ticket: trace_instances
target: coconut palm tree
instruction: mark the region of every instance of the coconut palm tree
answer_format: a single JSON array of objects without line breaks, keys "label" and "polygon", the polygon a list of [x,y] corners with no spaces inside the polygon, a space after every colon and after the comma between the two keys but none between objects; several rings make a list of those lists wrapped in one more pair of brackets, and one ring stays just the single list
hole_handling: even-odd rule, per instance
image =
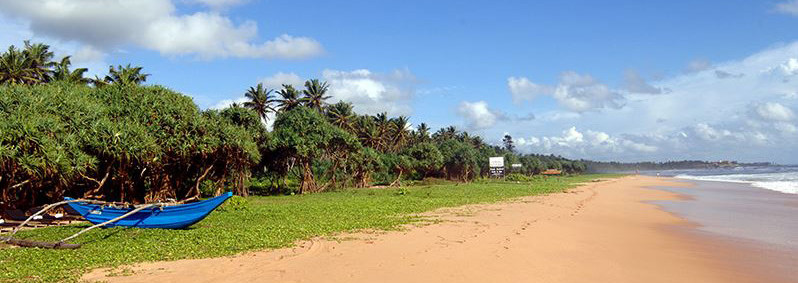
[{"label": "coconut palm tree", "polygon": [[379,139],[379,144],[374,148],[380,151],[385,151],[387,143],[385,142],[389,140],[388,134],[391,126],[390,120],[389,120],[386,112],[382,112],[384,113],[379,113],[373,117],[373,120],[377,131],[377,135]]},{"label": "coconut palm tree", "polygon": [[406,143],[410,135],[408,131],[408,127],[410,126],[409,122],[409,118],[406,116],[399,116],[399,117],[391,119],[391,123],[393,135],[393,146],[395,151],[399,151]]},{"label": "coconut palm tree", "polygon": [[263,87],[263,83],[258,83],[256,87],[250,87],[248,91],[244,95],[250,100],[243,103],[244,107],[252,109],[258,114],[263,121],[267,121],[267,115],[269,112],[273,112],[277,111],[271,105],[274,101],[272,94],[272,90]]},{"label": "coconut palm tree", "polygon": [[281,98],[277,100],[278,104],[279,111],[287,111],[292,109],[302,104],[299,97],[299,91],[295,89],[292,85],[283,84],[283,89],[276,92]]},{"label": "coconut palm tree", "polygon": [[0,55],[0,83],[7,84],[29,84],[37,80],[34,72],[32,72],[27,61],[26,55],[22,51],[11,45],[8,50]]},{"label": "coconut palm tree", "polygon": [[124,66],[118,65],[117,67],[111,66],[109,68],[109,74],[105,76],[104,81],[109,84],[134,85],[138,85],[144,83],[150,74],[146,74],[142,73],[142,67],[133,67],[129,64],[123,67]]},{"label": "coconut palm tree", "polygon": [[331,97],[325,95],[329,89],[329,84],[326,82],[321,82],[317,79],[313,79],[305,82],[304,87],[303,93],[304,97],[302,99],[305,105],[311,108],[321,112],[324,107],[326,103],[325,101]]},{"label": "coconut palm tree", "polygon": [[327,109],[327,115],[330,121],[335,125],[348,131],[352,132],[353,130],[352,126],[355,115],[353,111],[353,107],[351,103],[341,101],[331,105]]},{"label": "coconut palm tree", "polygon": [[370,119],[360,119],[359,125],[359,132],[360,130],[359,138],[362,144],[373,149],[378,150],[381,145],[381,137],[377,128],[374,122]]},{"label": "coconut palm tree", "polygon": [[79,84],[89,84],[92,80],[88,78],[83,77],[83,74],[89,70],[86,68],[79,68],[72,70],[68,69],[71,64],[70,56],[64,56],[61,60],[55,67],[53,71],[53,81],[62,81]]},{"label": "coconut palm tree", "polygon": [[456,138],[458,135],[459,131],[453,126],[449,126],[449,127],[439,129],[433,136],[433,139],[437,141],[443,141]]},{"label": "coconut palm tree", "polygon": [[23,53],[26,60],[27,67],[32,75],[36,79],[30,83],[45,83],[51,81],[51,68],[57,64],[52,61],[54,54],[50,49],[50,46],[42,43],[37,43],[31,44],[29,40],[24,42],[25,47]]},{"label": "coconut palm tree", "polygon": [[415,132],[415,139],[419,142],[424,142],[429,141],[430,135],[430,129],[426,123],[420,123]]}]

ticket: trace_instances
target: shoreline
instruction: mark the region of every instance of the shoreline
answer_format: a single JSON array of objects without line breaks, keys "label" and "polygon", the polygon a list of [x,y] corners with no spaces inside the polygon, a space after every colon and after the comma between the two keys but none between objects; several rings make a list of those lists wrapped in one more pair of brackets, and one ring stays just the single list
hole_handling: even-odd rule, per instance
[{"label": "shoreline", "polygon": [[112,269],[96,269],[82,277],[87,281],[132,282],[156,280],[171,282],[235,282],[239,281],[288,282],[415,282],[423,281],[494,282],[536,281],[541,282],[593,282],[603,280],[610,282],[775,282],[763,273],[740,269],[739,263],[728,259],[745,254],[745,250],[729,246],[720,247],[708,245],[712,240],[681,234],[675,228],[688,228],[694,224],[647,201],[657,200],[680,200],[686,196],[652,187],[679,184],[671,179],[642,176],[630,176],[622,178],[582,185],[565,193],[526,197],[510,202],[441,209],[424,215],[436,217],[439,223],[397,231],[340,235],[336,238],[314,239],[290,248],[246,253],[228,257],[146,263]]},{"label": "shoreline", "polygon": [[[798,225],[791,224],[790,218],[798,211],[798,196],[765,188],[757,187],[747,183],[683,179],[674,178],[688,186],[668,186],[654,188],[685,196],[686,202],[652,201],[662,210],[689,221],[688,227],[671,227],[666,230],[693,240],[713,250],[723,250],[730,254],[729,263],[736,269],[743,270],[764,282],[793,282],[798,276],[798,271],[793,270],[798,261],[798,244],[789,236],[798,234]],[[774,237],[769,230],[785,230]],[[780,208],[783,216],[774,215],[773,210]],[[730,199],[744,199],[746,202],[728,201]],[[742,212],[738,206],[746,206]]]}]

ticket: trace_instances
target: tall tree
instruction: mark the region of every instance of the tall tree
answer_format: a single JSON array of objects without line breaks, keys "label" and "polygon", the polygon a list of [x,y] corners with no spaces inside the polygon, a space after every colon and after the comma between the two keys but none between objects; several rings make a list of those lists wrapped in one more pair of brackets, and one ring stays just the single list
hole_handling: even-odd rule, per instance
[{"label": "tall tree", "polygon": [[339,102],[331,105],[327,108],[327,115],[332,124],[333,124],[348,131],[352,132],[353,128],[353,121],[355,117],[352,104],[344,101]]},{"label": "tall tree", "polygon": [[263,121],[267,121],[267,114],[270,112],[275,112],[275,110],[271,104],[275,101],[272,95],[272,91],[264,87],[262,83],[258,83],[256,87],[250,87],[248,91],[245,93],[245,97],[250,100],[243,103],[244,107],[254,110]]},{"label": "tall tree", "polygon": [[415,132],[415,139],[419,142],[426,142],[430,140],[430,129],[426,123],[420,123]]},{"label": "tall tree", "polygon": [[382,112],[374,116],[373,119],[377,132],[377,137],[378,141],[375,149],[379,150],[384,152],[387,146],[387,141],[390,139],[388,134],[391,126],[391,124],[386,112]]},{"label": "tall tree", "polygon": [[64,56],[58,64],[56,64],[53,73],[53,80],[58,81],[62,81],[79,84],[89,84],[92,80],[83,76],[88,70],[87,68],[77,68],[73,70],[70,70],[71,60],[70,61],[71,56]]},{"label": "tall tree", "polygon": [[27,57],[22,51],[11,45],[6,52],[0,55],[0,83],[7,84],[31,84],[37,80],[35,73],[33,73],[29,67]]},{"label": "tall tree", "polygon": [[508,151],[512,153],[513,153],[515,148],[514,143],[512,138],[509,134],[505,134],[507,135],[504,135],[503,140],[504,148]]},{"label": "tall tree", "polygon": [[407,116],[400,116],[391,120],[392,124],[393,140],[393,146],[395,151],[399,151],[407,142],[409,138],[408,128],[410,125],[409,120]]},{"label": "tall tree", "polygon": [[111,66],[109,68],[109,74],[104,77],[104,82],[110,84],[135,85],[139,85],[145,82],[147,78],[150,74],[141,73],[143,67],[133,67],[129,64],[126,66],[118,65],[117,67]]},{"label": "tall tree", "polygon": [[301,105],[301,101],[299,97],[299,91],[295,89],[292,85],[282,84],[283,88],[276,93],[281,97],[277,101],[279,110],[285,112],[283,111],[288,111],[300,105]]},{"label": "tall tree", "polygon": [[326,100],[332,96],[327,96],[326,94],[329,89],[329,84],[326,82],[321,82],[317,79],[313,79],[305,82],[305,88],[303,91],[303,96],[302,100],[305,106],[318,111],[321,112],[326,104]]},{"label": "tall tree", "polygon": [[317,181],[314,177],[313,166],[314,162],[329,160],[332,164],[328,171],[334,173],[347,155],[360,149],[361,145],[353,135],[331,124],[316,111],[306,107],[299,107],[279,114],[275,120],[274,129],[270,143],[270,148],[288,154],[291,158],[295,159],[300,167],[302,177],[299,192],[312,192],[324,189],[326,185],[318,186]]},{"label": "tall tree", "polygon": [[23,51],[27,62],[27,67],[35,79],[35,80],[30,83],[48,83],[51,79],[51,68],[57,64],[52,61],[54,54],[50,49],[50,46],[42,43],[30,43],[30,41],[25,41],[24,43],[25,47]]}]

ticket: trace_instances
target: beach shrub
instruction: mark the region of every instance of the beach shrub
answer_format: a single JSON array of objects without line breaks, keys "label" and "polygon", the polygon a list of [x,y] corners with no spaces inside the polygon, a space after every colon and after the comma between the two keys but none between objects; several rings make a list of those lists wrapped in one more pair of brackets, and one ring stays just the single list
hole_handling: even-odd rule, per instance
[{"label": "beach shrub", "polygon": [[467,181],[475,178],[478,171],[478,153],[473,146],[470,145],[455,139],[450,139],[440,143],[438,147],[443,157],[443,164],[444,174],[448,179]]},{"label": "beach shrub", "polygon": [[68,83],[50,83],[45,85],[22,86],[9,85],[0,87],[0,188],[0,200],[3,206],[21,208],[59,200],[64,196],[97,198],[111,201],[148,202],[170,198],[179,199],[198,198],[202,181],[213,181],[217,190],[216,195],[224,185],[233,185],[239,194],[247,194],[243,187],[251,167],[260,157],[254,135],[246,127],[235,124],[215,111],[200,111],[189,97],[159,86],[109,85],[100,88]]},{"label": "beach shrub", "polygon": [[506,181],[521,182],[527,182],[532,181],[532,178],[529,176],[518,173],[510,173],[512,174],[508,174],[505,178]]},{"label": "beach shrub", "polygon": [[301,106],[278,114],[274,123],[274,129],[270,143],[271,150],[279,152],[286,158],[296,161],[302,176],[299,193],[319,191],[325,189],[327,185],[318,185],[313,170],[313,163],[327,161],[332,163],[324,173],[332,173],[330,180],[335,183],[335,171],[345,166],[345,161],[349,155],[358,151],[362,147],[357,139],[351,134],[338,127],[334,126],[317,111],[308,107]]},{"label": "beach shrub", "polygon": [[216,210],[224,212],[231,211],[249,210],[249,204],[248,200],[244,197],[236,195],[234,195],[226,201],[220,206]]}]

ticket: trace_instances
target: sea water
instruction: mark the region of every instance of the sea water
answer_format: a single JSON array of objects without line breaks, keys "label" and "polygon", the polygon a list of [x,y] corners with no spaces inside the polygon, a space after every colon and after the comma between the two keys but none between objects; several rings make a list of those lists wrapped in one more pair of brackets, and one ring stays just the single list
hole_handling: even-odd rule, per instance
[{"label": "sea water", "polygon": [[717,169],[683,170],[663,171],[666,175],[684,179],[707,181],[714,181],[740,183],[745,183],[757,188],[766,189],[791,194],[798,194],[798,167],[782,166],[769,166],[767,167],[741,167]]}]

